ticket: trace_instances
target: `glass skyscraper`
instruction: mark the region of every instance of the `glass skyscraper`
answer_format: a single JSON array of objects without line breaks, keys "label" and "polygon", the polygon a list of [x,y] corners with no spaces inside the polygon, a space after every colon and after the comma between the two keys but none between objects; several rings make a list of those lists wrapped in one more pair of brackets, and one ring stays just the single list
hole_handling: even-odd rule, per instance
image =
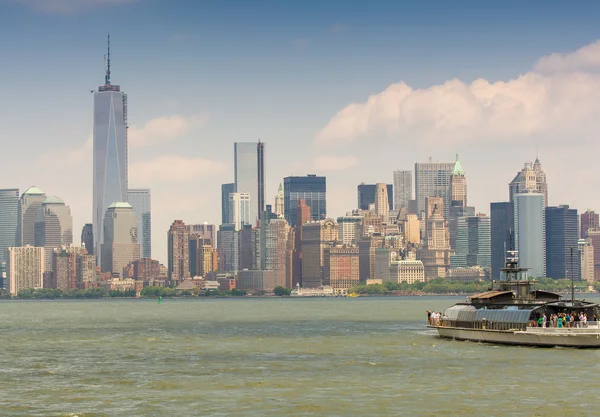
[{"label": "glass skyscraper", "polygon": [[221,224],[228,224],[230,220],[230,216],[229,195],[235,192],[235,183],[228,183],[226,184],[222,184],[221,188],[222,206],[222,219]]},{"label": "glass skyscraper", "polygon": [[7,248],[20,246],[19,225],[19,213],[20,209],[19,196],[19,189],[0,189],[0,263],[5,262],[7,254]]},{"label": "glass skyscraper", "polygon": [[451,180],[455,165],[455,163],[449,163],[430,162],[426,163],[415,163],[415,195],[419,217],[421,217],[421,213],[426,209],[425,198],[437,196],[443,198],[444,204],[444,216],[447,220],[451,204]]},{"label": "glass skyscraper", "polygon": [[491,261],[490,250],[490,217],[480,216],[462,217],[457,218],[457,227],[456,254],[451,256],[451,267],[454,268],[480,266],[484,268],[490,268]]},{"label": "glass skyscraper", "polygon": [[[579,280],[581,275],[580,255],[578,245],[578,213],[576,209],[570,209],[568,205],[564,205],[556,207],[546,207],[545,211],[546,233],[546,276],[551,278],[558,279],[565,278]],[[571,263],[571,247],[573,258]]]},{"label": "glass skyscraper", "polygon": [[[496,280],[504,279],[501,273],[500,269],[504,267],[504,262],[506,253],[511,247],[510,236],[514,229],[514,215],[513,204],[510,202],[495,202],[490,204],[491,232],[491,279]],[[512,246],[515,247],[514,236]]]},{"label": "glass skyscraper", "polygon": [[128,203],[132,206],[137,218],[138,226],[138,242],[140,243],[141,257],[144,258],[151,258],[151,189],[128,189]]},{"label": "glass skyscraper", "polygon": [[324,219],[326,216],[326,177],[310,174],[304,177],[293,176],[284,178],[284,217],[292,227],[296,226],[297,212],[297,207],[299,200],[305,200],[306,205],[310,207],[311,217],[313,221]]},{"label": "glass skyscraper", "polygon": [[540,193],[531,192],[529,193],[514,194],[514,215],[515,247],[519,252],[519,267],[530,268],[528,272],[531,277],[546,277],[546,253],[545,212],[544,195]]},{"label": "glass skyscraper", "polygon": [[[110,45],[109,43],[108,62],[104,85],[99,87],[94,95],[93,158],[93,225],[94,247],[99,249],[104,242],[104,221],[106,210],[112,203],[128,201],[127,135],[127,96],[120,89],[120,85],[112,85],[110,79]],[[101,265],[101,251],[97,251],[97,263]]]},{"label": "glass skyscraper", "polygon": [[399,210],[402,208],[408,209],[409,202],[412,198],[412,172],[409,170],[395,170],[393,173],[394,203],[394,209]]},{"label": "glass skyscraper", "polygon": [[250,212],[250,221],[253,226],[264,210],[264,152],[265,144],[259,141],[258,143],[254,142],[234,142],[234,180],[235,192],[249,194],[251,203]]}]

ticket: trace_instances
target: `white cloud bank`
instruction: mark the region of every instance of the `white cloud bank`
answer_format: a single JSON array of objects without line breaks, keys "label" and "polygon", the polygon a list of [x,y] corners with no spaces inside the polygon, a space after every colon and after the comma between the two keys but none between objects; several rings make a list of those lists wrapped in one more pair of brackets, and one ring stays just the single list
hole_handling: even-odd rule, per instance
[{"label": "white cloud bank", "polygon": [[358,165],[360,160],[357,157],[348,155],[349,156],[344,156],[322,155],[324,156],[319,156],[314,159],[314,168],[319,171],[324,171],[328,172],[335,171],[343,171],[349,169]]},{"label": "white cloud bank", "polygon": [[132,126],[128,128],[128,145],[135,148],[153,145],[163,142],[169,142],[187,133],[191,130],[204,124],[207,120],[207,116],[200,113],[199,115],[185,116],[176,115],[154,118],[145,123],[142,127]]},{"label": "white cloud bank", "polygon": [[338,112],[315,137],[316,144],[323,147],[335,146],[362,139],[371,139],[375,137],[392,137],[409,141],[417,140],[432,143],[442,142],[451,145],[473,141],[515,141],[535,137],[550,141],[572,141],[585,142],[594,140],[600,127],[600,74],[593,71],[600,68],[600,42],[596,42],[567,54],[553,54],[539,60],[533,70],[508,81],[490,82],[484,79],[478,79],[468,84],[456,79],[425,89],[414,89],[403,82],[392,84],[382,92],[370,96],[366,102],[350,104]]}]

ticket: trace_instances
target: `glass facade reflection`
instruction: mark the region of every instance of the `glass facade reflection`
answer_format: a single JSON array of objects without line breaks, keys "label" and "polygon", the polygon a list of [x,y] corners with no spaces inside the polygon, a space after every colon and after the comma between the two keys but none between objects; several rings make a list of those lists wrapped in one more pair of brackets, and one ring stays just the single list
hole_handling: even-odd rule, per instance
[{"label": "glass facade reflection", "polygon": [[[491,279],[497,280],[504,279],[500,270],[504,265],[506,253],[511,247],[510,237],[511,233],[514,229],[514,211],[512,202],[495,202],[490,204],[491,232]],[[513,249],[515,244],[513,239]]]},{"label": "glass facade reflection", "polygon": [[306,205],[310,207],[311,216],[311,220],[318,220],[325,219],[326,215],[326,177],[311,174],[304,177],[288,177],[284,178],[284,217],[293,228],[296,225],[298,200],[305,200]]},{"label": "glass facade reflection", "polygon": [[19,227],[19,189],[0,189],[0,263],[5,262],[7,254],[7,248],[12,247],[20,246]]},{"label": "glass facade reflection", "polygon": [[[567,206],[559,206],[557,207],[546,207],[545,211],[546,231],[546,276],[550,278],[559,279],[565,278],[579,280],[581,275],[581,269],[580,256],[578,250],[578,213],[576,209],[572,209]],[[571,260],[571,248],[573,250]]]},{"label": "glass facade reflection", "polygon": [[132,206],[137,218],[138,226],[138,242],[140,243],[141,257],[144,258],[151,258],[151,189],[128,189],[128,203]]},{"label": "glass facade reflection", "polygon": [[253,226],[264,209],[264,150],[265,144],[261,142],[236,142],[234,145],[234,182],[235,192],[249,194],[251,203],[250,212],[250,221]]}]

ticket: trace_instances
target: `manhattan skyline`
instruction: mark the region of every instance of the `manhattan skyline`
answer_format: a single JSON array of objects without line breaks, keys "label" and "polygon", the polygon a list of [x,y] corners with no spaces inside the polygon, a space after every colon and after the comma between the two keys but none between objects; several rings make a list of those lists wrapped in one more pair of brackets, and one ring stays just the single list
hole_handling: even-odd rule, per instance
[{"label": "manhattan skyline", "polygon": [[394,170],[412,170],[415,162],[451,162],[457,152],[469,178],[469,204],[490,215],[489,202],[508,200],[508,184],[523,164],[539,155],[549,179],[549,205],[568,204],[581,210],[600,207],[600,196],[590,191],[598,188],[594,156],[600,149],[594,137],[599,127],[597,98],[600,91],[600,31],[595,27],[600,5],[589,2],[561,6],[558,2],[520,4],[508,1],[504,7],[466,2],[457,7],[433,1],[419,6],[380,1],[371,6],[323,7],[314,1],[292,6],[260,1],[254,11],[243,2],[201,3],[182,1],[173,6],[161,1],[125,1],[14,0],[1,2],[0,33],[7,35],[24,34],[21,41],[0,46],[8,82],[0,113],[0,139],[11,149],[10,158],[0,165],[3,188],[19,188],[21,193],[34,184],[50,195],[58,195],[72,208],[74,236],[78,236],[84,223],[92,223],[92,165],[93,89],[103,82],[107,31],[111,33],[112,82],[128,93],[129,187],[152,188],[153,256],[166,264],[167,231],[175,218],[191,223],[221,223],[221,185],[233,179],[233,143],[263,141],[268,149],[265,159],[265,204],[272,204],[283,177],[312,174],[327,176],[328,217],[337,217],[356,207],[356,185],[364,183],[392,183]]}]

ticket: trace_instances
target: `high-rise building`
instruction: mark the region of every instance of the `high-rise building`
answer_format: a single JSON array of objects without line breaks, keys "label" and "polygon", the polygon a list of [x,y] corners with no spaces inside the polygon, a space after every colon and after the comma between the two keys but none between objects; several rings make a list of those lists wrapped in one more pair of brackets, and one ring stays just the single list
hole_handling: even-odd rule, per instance
[{"label": "high-rise building", "polygon": [[274,213],[280,217],[284,217],[284,196],[283,187],[281,183],[280,182],[277,195],[275,196],[274,205],[275,209]]},{"label": "high-rise building", "polygon": [[293,268],[292,279],[292,287],[295,288],[298,283],[302,284],[302,225],[311,220],[310,207],[306,205],[305,200],[299,199],[295,212],[296,216],[295,221],[294,251],[292,257]]},{"label": "high-rise building", "polygon": [[298,204],[300,200],[304,200],[306,204],[310,208],[311,220],[316,221],[326,218],[326,177],[310,174],[305,177],[293,176],[284,178],[284,211],[285,218],[292,227],[296,226]]},{"label": "high-rise building", "polygon": [[19,189],[0,189],[0,263],[6,262],[7,250],[10,247],[16,247],[21,246],[21,239],[19,233],[20,228],[19,225]]},{"label": "high-rise building", "polygon": [[216,225],[206,222],[201,224],[193,224],[187,225],[188,231],[190,235],[194,234],[203,239],[202,244],[209,244],[216,248]]},{"label": "high-rise building", "polygon": [[588,230],[591,229],[600,227],[599,216],[595,211],[589,209],[580,215],[580,239],[584,239],[588,237]]},{"label": "high-rise building", "polygon": [[35,222],[38,212],[46,198],[45,193],[37,187],[32,186],[25,191],[21,197],[20,202],[21,213],[20,216],[20,245],[24,246],[28,245],[35,246]]},{"label": "high-rise building", "polygon": [[302,274],[301,287],[317,287],[322,285],[323,250],[322,241],[322,222],[310,222],[302,224]]},{"label": "high-rise building", "polygon": [[504,267],[506,252],[515,247],[514,236],[511,243],[511,235],[514,235],[514,210],[512,202],[495,202],[490,204],[491,236],[491,280],[499,280],[504,278],[501,273],[501,268]]},{"label": "high-rise building", "polygon": [[361,225],[363,220],[363,216],[359,215],[357,211],[353,213],[347,213],[346,216],[339,217],[337,218],[338,230],[338,236],[340,241],[345,245],[356,245],[358,239],[360,235],[362,230]]},{"label": "high-rise building", "polygon": [[81,244],[86,250],[90,254],[94,254],[93,237],[93,225],[90,223],[88,223],[83,226],[81,234]]},{"label": "high-rise building", "polygon": [[246,224],[238,231],[239,237],[239,269],[261,269],[261,245],[260,236],[261,228],[253,228],[250,224]]},{"label": "high-rise building", "polygon": [[581,273],[581,268],[578,250],[578,237],[579,233],[578,226],[578,214],[576,209],[570,209],[568,205],[562,205],[557,207],[545,207],[545,214],[546,254],[546,276],[554,279],[571,278],[576,280],[580,279]]},{"label": "high-rise building", "polygon": [[458,206],[467,207],[467,185],[465,173],[460,162],[457,153],[454,167],[452,173],[450,184],[451,192],[451,206]]},{"label": "high-rise building", "polygon": [[324,247],[323,262],[324,262],[323,271],[323,283],[332,287],[334,294],[346,294],[350,288],[360,283],[359,254],[359,247],[350,247],[343,245],[338,245],[334,246],[328,246]]},{"label": "high-rise building", "polygon": [[357,243],[359,248],[359,274],[360,282],[363,283],[370,279],[374,279],[375,275],[375,261],[377,249],[382,248],[384,243],[384,238],[379,234],[374,234],[372,235],[364,235],[360,237]]},{"label": "high-rise building", "polygon": [[131,262],[128,266],[129,272],[128,277],[137,280],[145,282],[150,282],[159,279],[160,275],[160,265],[159,261],[148,258],[144,258]]},{"label": "high-rise building", "polygon": [[197,251],[197,257],[196,255],[197,263],[196,270],[198,275],[204,277],[208,274],[218,271],[218,252],[213,246],[205,244],[200,246]]},{"label": "high-rise building", "polygon": [[[127,95],[121,91],[120,86],[111,84],[110,59],[110,39],[109,39],[106,71],[104,85],[100,86],[94,94],[93,147],[93,214],[92,218],[94,242],[94,248],[100,248],[105,241],[104,237],[106,212],[111,204],[128,201],[128,156],[127,133]],[[102,266],[102,251],[97,251],[97,262]]]},{"label": "high-rise building", "polygon": [[540,160],[536,158],[535,163],[525,163],[523,168],[509,184],[509,200],[512,204],[514,200],[514,196],[519,193],[534,192],[540,193],[544,195],[545,206],[548,206],[548,192],[547,188],[546,175],[541,166]]},{"label": "high-rise building", "polygon": [[397,210],[404,208],[408,209],[409,202],[412,198],[412,171],[408,170],[395,170],[393,173],[393,188],[394,196],[393,200],[394,204],[394,209]]},{"label": "high-rise building", "polygon": [[249,193],[243,193],[238,192],[229,194],[229,211],[230,217],[227,223],[233,224],[236,231],[241,230],[244,225],[252,225],[251,216],[252,210],[251,197]]},{"label": "high-rise building", "polygon": [[64,246],[60,248],[54,248],[52,251],[52,267],[54,288],[64,291],[72,290],[80,287],[78,279],[78,273],[77,268],[78,264],[77,259],[81,251],[81,248],[74,246]]},{"label": "high-rise building", "polygon": [[168,268],[169,280],[174,281],[183,281],[190,278],[189,257],[188,249],[189,241],[189,235],[188,230],[185,224],[182,220],[175,220],[170,227],[168,234]]},{"label": "high-rise building", "polygon": [[594,282],[594,248],[591,243],[590,239],[580,239],[578,242],[579,256],[581,257],[579,258],[581,271],[581,280],[590,283]]},{"label": "high-rise building", "polygon": [[128,203],[132,206],[138,221],[138,241],[140,244],[142,258],[151,258],[151,245],[152,241],[151,236],[151,190],[147,188],[143,189],[128,189]]},{"label": "high-rise building", "polygon": [[[357,186],[358,198],[358,210],[369,210],[375,206],[378,194],[376,189],[378,184],[368,184],[362,183]],[[392,184],[386,184],[388,205],[389,205],[389,210],[393,210],[394,198],[394,190]]]},{"label": "high-rise building", "polygon": [[519,267],[530,268],[529,275],[533,277],[546,277],[546,233],[544,194],[533,192],[528,193],[520,193],[514,195],[514,219],[515,241],[515,249],[519,251]]},{"label": "high-rise building", "polygon": [[102,272],[110,272],[122,276],[124,268],[131,262],[140,259],[140,246],[137,235],[137,218],[132,206],[126,202],[116,202],[109,205],[106,211],[105,217],[103,222],[104,228],[103,234],[104,238],[104,242],[101,247],[102,258],[101,267]]},{"label": "high-rise building", "polygon": [[425,163],[415,163],[415,187],[418,216],[421,218],[426,210],[425,198],[429,197],[442,197],[444,209],[443,215],[447,220],[451,204],[451,179],[456,163],[429,162]]},{"label": "high-rise building", "polygon": [[482,215],[468,217],[458,217],[458,223],[456,249],[456,253],[450,257],[451,268],[463,268],[477,266],[489,269],[491,266],[491,255],[490,251],[491,245],[491,223],[489,217]]},{"label": "high-rise building", "polygon": [[73,242],[73,236],[72,225],[73,221],[70,208],[59,198],[50,196],[46,198],[39,209],[35,220],[34,229],[34,237],[35,247],[45,247],[45,271],[52,271],[52,262],[53,250],[65,246],[70,246]]},{"label": "high-rise building", "polygon": [[376,186],[375,211],[377,215],[381,217],[386,224],[388,220],[388,214],[390,210],[389,206],[388,197],[388,188],[385,184],[381,183],[377,183]]},{"label": "high-rise building", "polygon": [[591,244],[593,248],[594,266],[594,281],[600,281],[600,228],[593,228],[588,230],[588,236],[587,240],[592,243]]},{"label": "high-rise building", "polygon": [[218,237],[218,253],[219,271],[225,273],[229,272],[234,273],[239,270],[239,232],[237,232],[232,224],[223,224],[219,226]]},{"label": "high-rise building", "polygon": [[259,141],[258,143],[254,142],[234,142],[234,174],[235,192],[248,194],[251,202],[250,213],[249,211],[250,224],[255,225],[264,209],[264,152],[265,144]]},{"label": "high-rise building", "polygon": [[276,219],[270,221],[265,227],[265,270],[274,270],[275,276],[275,286],[282,286],[286,288],[291,288],[291,282],[287,282],[287,274],[288,241],[290,234],[290,227],[285,219]]},{"label": "high-rise building", "polygon": [[12,296],[16,296],[22,289],[38,289],[43,287],[43,279],[45,259],[44,248],[27,245],[22,247],[10,247],[7,249],[6,272],[7,276],[6,281],[6,289]]},{"label": "high-rise building", "polygon": [[426,197],[425,202],[425,235],[423,241],[423,247],[417,252],[419,259],[423,262],[426,281],[440,277],[445,279],[450,262],[450,251],[448,227],[443,215],[444,209],[444,201],[442,197]]},{"label": "high-rise building", "polygon": [[458,219],[461,217],[470,217],[475,216],[475,208],[471,206],[462,206],[463,201],[453,200],[454,205],[450,207],[448,222],[449,238],[450,246],[452,249],[456,248],[456,242],[458,226]]},{"label": "high-rise building", "polygon": [[405,223],[404,228],[404,238],[406,243],[416,245],[420,244],[421,239],[420,236],[420,228],[418,216],[415,214],[407,214]]},{"label": "high-rise building", "polygon": [[222,184],[221,189],[222,213],[222,217],[221,224],[227,224],[230,218],[229,195],[235,192],[235,183],[228,183],[226,184]]}]

